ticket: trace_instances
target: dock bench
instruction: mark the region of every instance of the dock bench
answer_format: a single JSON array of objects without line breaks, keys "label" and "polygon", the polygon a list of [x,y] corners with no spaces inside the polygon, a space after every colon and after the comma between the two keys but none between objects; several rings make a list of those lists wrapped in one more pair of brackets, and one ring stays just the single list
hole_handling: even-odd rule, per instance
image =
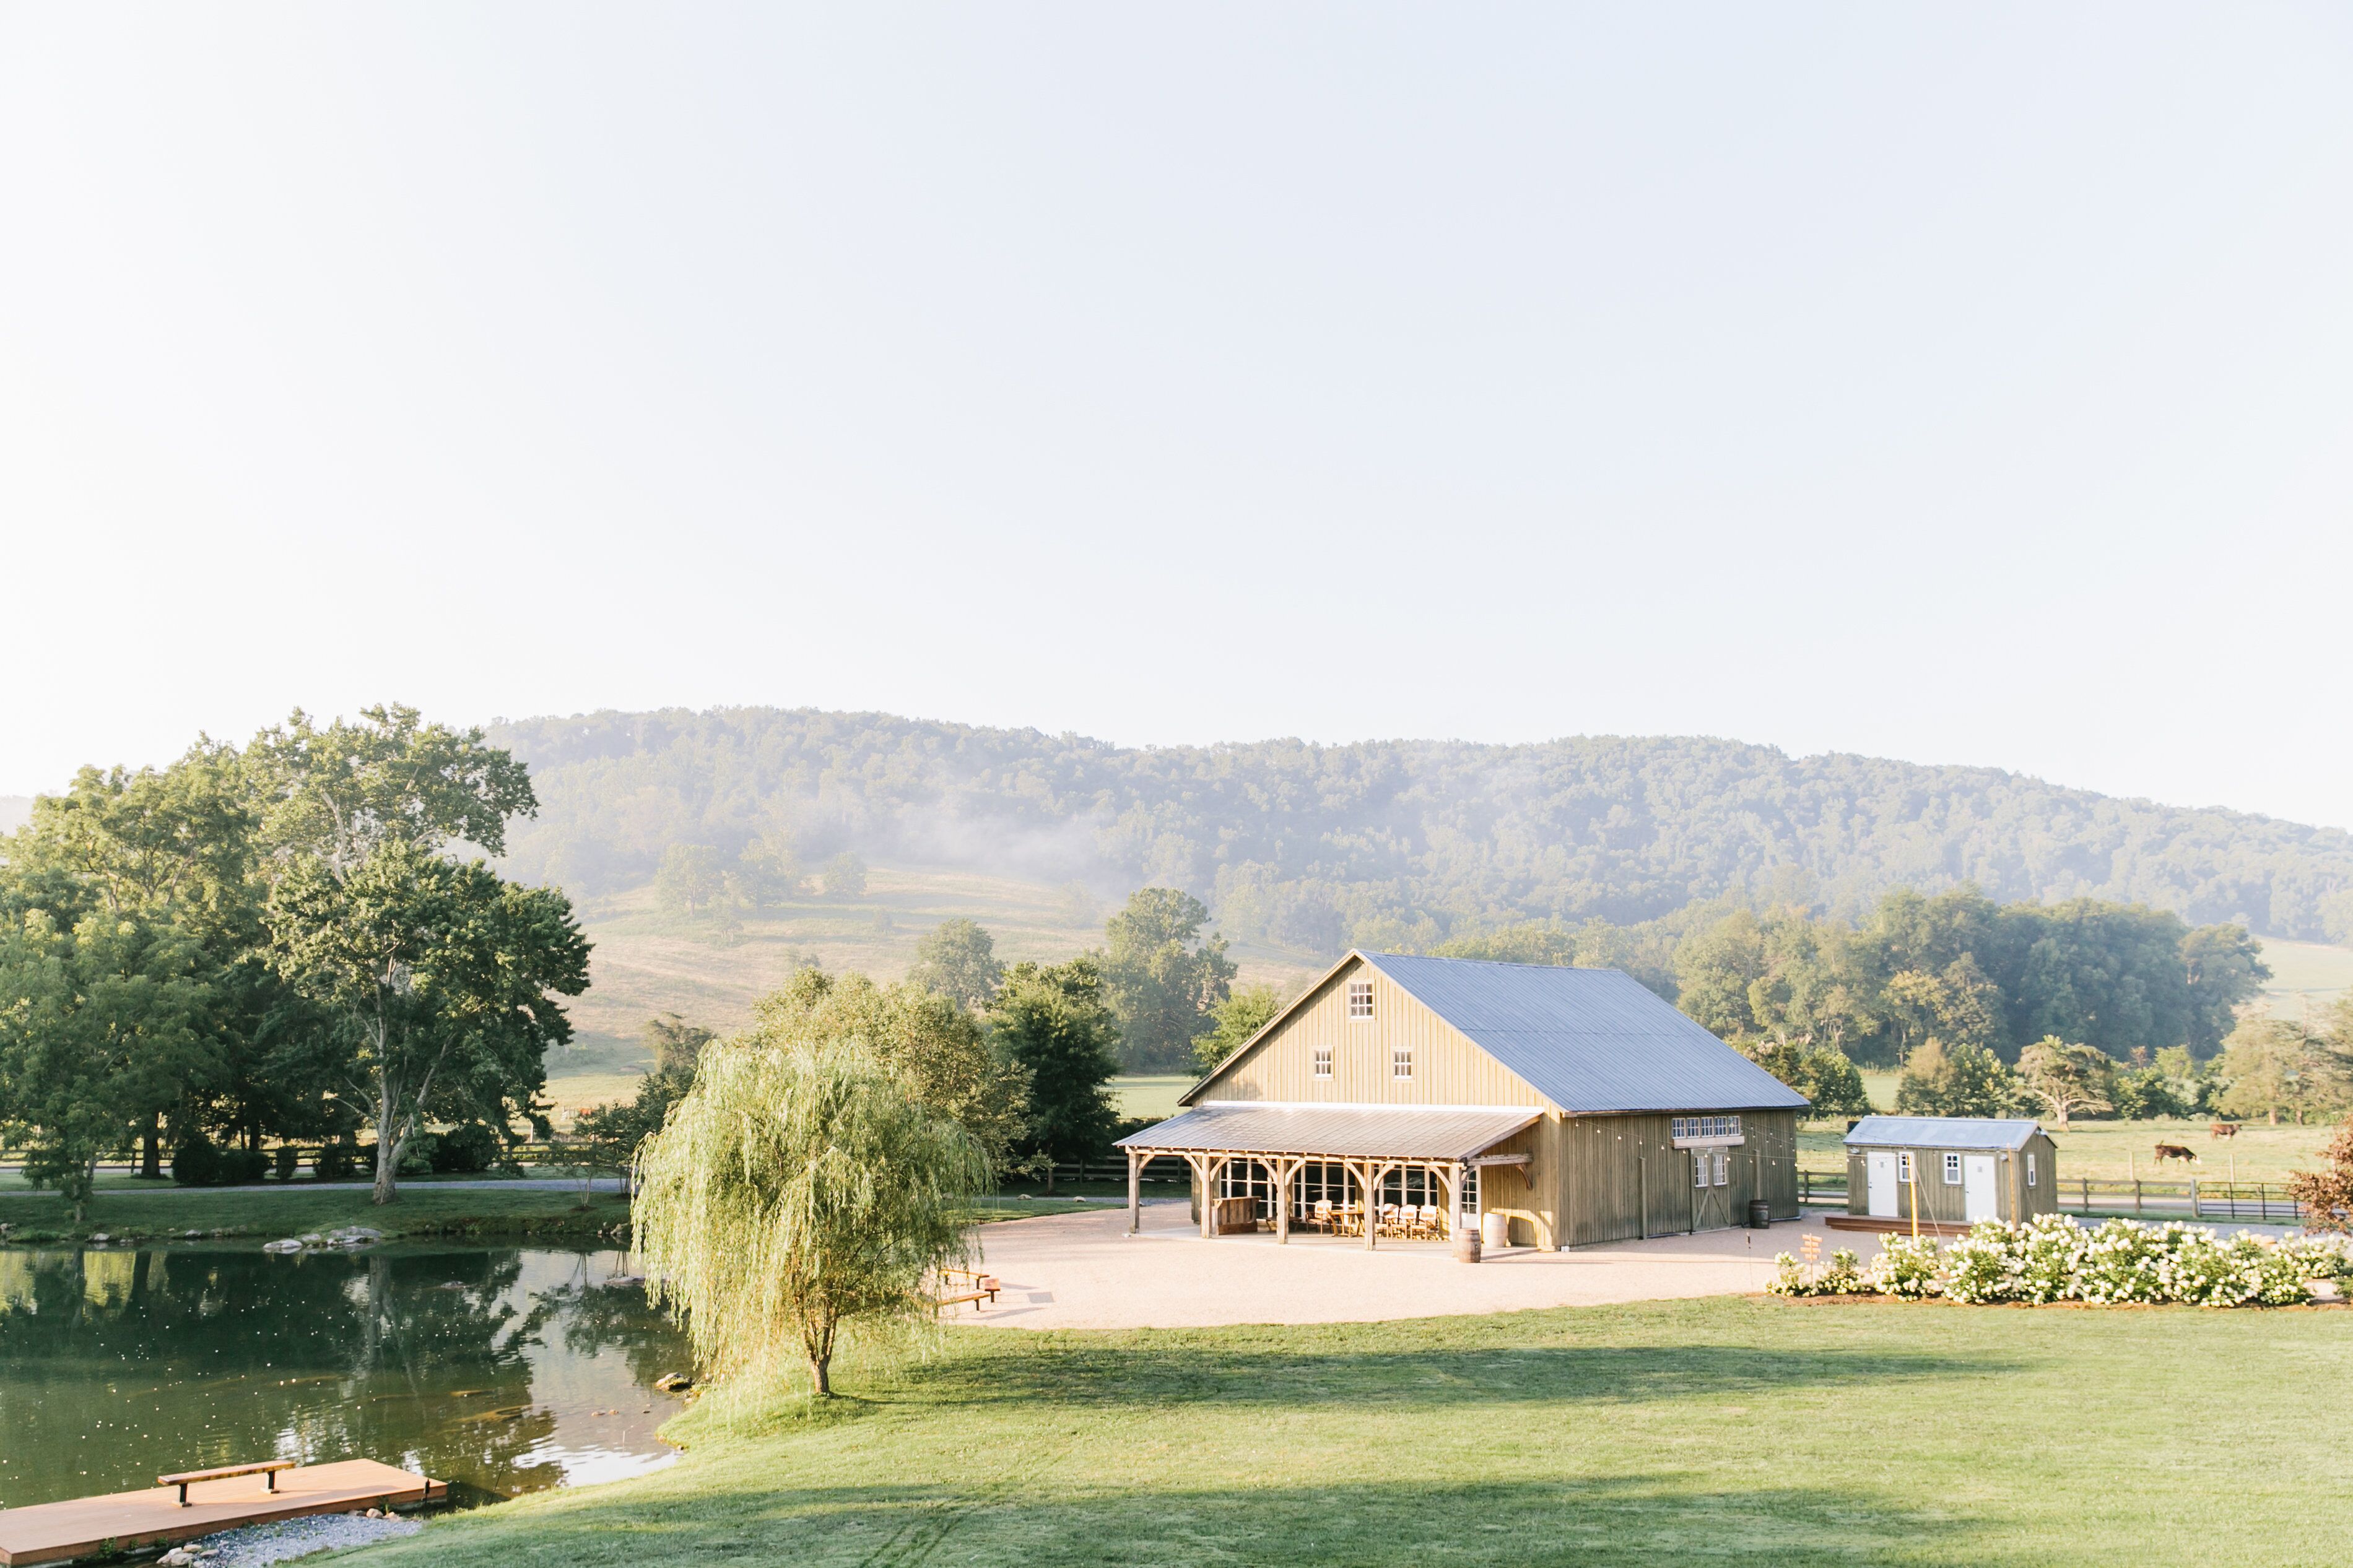
[{"label": "dock bench", "polygon": [[186,1489],[193,1483],[258,1474],[265,1475],[265,1490],[275,1493],[278,1472],[297,1468],[298,1460],[272,1460],[238,1465],[220,1467],[158,1476],[158,1486],[176,1486],[178,1492],[178,1506],[184,1508],[190,1506]]},{"label": "dock bench", "polygon": [[957,1293],[943,1295],[935,1299],[935,1310],[966,1302],[976,1303],[995,1301],[1001,1286],[997,1277],[973,1270],[944,1268],[938,1270],[941,1285],[963,1284],[967,1288]]}]

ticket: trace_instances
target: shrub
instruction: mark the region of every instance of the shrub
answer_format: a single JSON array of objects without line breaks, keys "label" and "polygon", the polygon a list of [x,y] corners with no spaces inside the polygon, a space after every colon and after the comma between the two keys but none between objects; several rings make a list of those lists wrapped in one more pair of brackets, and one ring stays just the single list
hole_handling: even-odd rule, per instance
[{"label": "shrub", "polygon": [[333,1140],[322,1145],[313,1162],[314,1177],[321,1181],[344,1181],[352,1179],[358,1170],[360,1151],[355,1138],[345,1137]]},{"label": "shrub", "polygon": [[174,1183],[185,1186],[209,1186],[251,1184],[262,1181],[270,1166],[270,1157],[261,1151],[217,1147],[202,1131],[191,1131],[175,1148],[172,1166]]},{"label": "shrub", "polygon": [[301,1152],[292,1144],[281,1143],[274,1151],[272,1156],[273,1172],[278,1180],[285,1182],[293,1180],[299,1168]]},{"label": "shrub", "polygon": [[461,1125],[438,1137],[428,1155],[430,1170],[437,1173],[474,1173],[489,1170],[502,1152],[501,1141],[491,1128],[479,1122]]},{"label": "shrub", "polygon": [[1880,1255],[1862,1277],[1866,1287],[1886,1295],[1921,1299],[1939,1293],[1942,1287],[1938,1279],[1939,1247],[1934,1238],[1891,1236],[1884,1242]]},{"label": "shrub", "polygon": [[1841,1248],[1833,1253],[1828,1265],[1816,1273],[1789,1253],[1777,1255],[1778,1274],[1767,1289],[1772,1293],[1795,1297],[1859,1293],[1866,1288],[1858,1268],[1858,1257],[1852,1249]]},{"label": "shrub", "polygon": [[430,1173],[435,1170],[434,1161],[440,1140],[431,1132],[420,1131],[412,1134],[406,1147],[402,1149],[396,1174],[401,1176],[419,1176]]},{"label": "shrub", "polygon": [[2089,1230],[2067,1215],[2042,1215],[2026,1224],[1984,1221],[1938,1255],[1933,1243],[1893,1237],[1862,1279],[1862,1288],[1894,1296],[1921,1297],[1940,1292],[1955,1301],[2046,1303],[2068,1300],[2096,1303],[2175,1303],[2222,1307],[2294,1304],[2308,1298],[2308,1280],[2353,1277],[2353,1252],[2326,1238],[2305,1237],[2274,1241],[2245,1234],[2223,1239],[2206,1228],[2176,1222],[2155,1227],[2116,1218]]}]

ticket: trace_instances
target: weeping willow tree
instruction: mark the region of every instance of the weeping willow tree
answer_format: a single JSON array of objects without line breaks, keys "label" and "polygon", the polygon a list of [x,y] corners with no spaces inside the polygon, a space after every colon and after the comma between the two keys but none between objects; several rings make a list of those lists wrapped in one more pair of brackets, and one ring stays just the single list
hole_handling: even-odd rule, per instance
[{"label": "weeping willow tree", "polygon": [[818,1394],[830,1395],[829,1370],[839,1334],[852,1322],[909,1318],[921,1308],[918,1288],[928,1271],[966,1259],[958,1201],[986,1187],[991,1176],[985,1149],[960,1122],[915,1100],[906,1084],[858,1043],[817,1038],[712,1047],[703,1053],[693,1085],[640,1151],[633,1216],[638,1246],[658,1301],[684,1321],[698,1366],[713,1373],[753,1371],[804,1358]]}]

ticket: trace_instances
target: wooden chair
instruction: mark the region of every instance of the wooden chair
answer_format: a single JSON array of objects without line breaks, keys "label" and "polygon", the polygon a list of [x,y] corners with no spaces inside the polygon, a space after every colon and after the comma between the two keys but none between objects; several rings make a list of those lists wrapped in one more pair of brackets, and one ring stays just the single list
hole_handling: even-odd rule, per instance
[{"label": "wooden chair", "polygon": [[1329,1200],[1319,1200],[1314,1204],[1313,1223],[1317,1229],[1329,1232],[1333,1228],[1334,1221],[1333,1208]]},{"label": "wooden chair", "polygon": [[1433,1239],[1438,1237],[1438,1212],[1435,1205],[1424,1204],[1419,1207],[1414,1234],[1420,1238]]}]

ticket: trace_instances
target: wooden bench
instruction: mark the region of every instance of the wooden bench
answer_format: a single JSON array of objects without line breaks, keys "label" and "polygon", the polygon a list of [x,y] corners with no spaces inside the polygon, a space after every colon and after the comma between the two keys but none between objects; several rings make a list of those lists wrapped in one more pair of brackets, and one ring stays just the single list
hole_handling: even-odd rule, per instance
[{"label": "wooden bench", "polygon": [[935,1310],[966,1302],[995,1302],[1001,1284],[996,1277],[973,1270],[944,1268],[937,1271],[942,1285],[965,1284],[969,1288],[958,1293],[941,1296],[935,1300]]},{"label": "wooden bench", "polygon": [[276,1473],[297,1467],[297,1460],[272,1460],[242,1465],[220,1467],[158,1476],[158,1486],[175,1486],[178,1490],[178,1507],[190,1507],[186,1490],[191,1483],[257,1474],[266,1475],[265,1489],[274,1494]]}]

